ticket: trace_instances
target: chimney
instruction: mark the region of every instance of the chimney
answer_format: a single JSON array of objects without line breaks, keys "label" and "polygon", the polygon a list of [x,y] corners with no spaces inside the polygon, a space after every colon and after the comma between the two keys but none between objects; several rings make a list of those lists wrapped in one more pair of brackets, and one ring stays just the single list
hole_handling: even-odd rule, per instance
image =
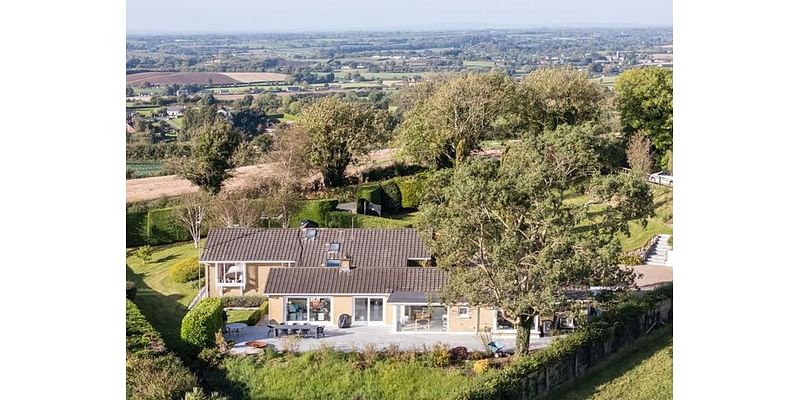
[{"label": "chimney", "polygon": [[350,262],[349,258],[345,258],[347,257],[343,258],[342,257],[340,264],[340,271],[350,271],[351,269]]}]

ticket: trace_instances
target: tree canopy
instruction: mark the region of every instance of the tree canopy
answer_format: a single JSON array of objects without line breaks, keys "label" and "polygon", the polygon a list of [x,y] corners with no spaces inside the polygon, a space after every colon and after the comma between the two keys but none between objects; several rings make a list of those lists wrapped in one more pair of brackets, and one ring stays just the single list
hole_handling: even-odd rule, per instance
[{"label": "tree canopy", "polygon": [[365,104],[349,102],[334,96],[325,96],[302,109],[297,121],[297,126],[309,136],[309,141],[306,147],[305,155],[310,165],[322,173],[324,184],[329,187],[341,186],[345,184],[345,170],[349,165],[368,153],[375,145],[384,141],[386,134],[386,111],[380,112]]},{"label": "tree canopy", "polygon": [[[633,283],[633,273],[618,266],[621,244],[614,234],[628,231],[628,220],[646,220],[653,212],[652,196],[646,182],[626,175],[600,175],[600,157],[597,152],[597,130],[584,127],[561,126],[555,130],[547,130],[510,146],[500,161],[472,157],[452,170],[439,171],[421,208],[420,228],[440,267],[450,272],[450,281],[444,292],[445,301],[497,307],[517,323],[517,349],[524,353],[528,348],[531,325],[536,315],[558,311],[568,303],[568,289],[590,285],[626,287]],[[586,202],[569,201],[572,197],[581,194],[586,196]]]},{"label": "tree canopy", "polygon": [[[628,134],[638,131],[643,132],[651,141],[659,156],[663,156],[672,149],[673,119],[673,82],[672,71],[664,68],[641,68],[628,70],[621,74],[616,81],[615,86],[617,106],[624,132]],[[662,164],[666,164],[666,160],[662,157]]]},{"label": "tree canopy", "polygon": [[208,193],[215,194],[219,192],[224,181],[230,177],[230,171],[233,167],[233,156],[241,140],[241,135],[232,128],[228,123],[221,119],[215,119],[210,123],[204,124],[197,130],[191,144],[191,155],[180,167],[179,175],[188,180]]},{"label": "tree canopy", "polygon": [[508,133],[509,119],[515,96],[515,86],[510,77],[497,72],[491,73],[470,73],[455,75],[443,81],[436,80],[425,83],[418,89],[413,89],[403,100],[403,108],[410,108],[401,124],[396,138],[404,156],[420,164],[440,168],[459,164],[465,160],[473,150],[477,149],[482,140],[489,139]]}]

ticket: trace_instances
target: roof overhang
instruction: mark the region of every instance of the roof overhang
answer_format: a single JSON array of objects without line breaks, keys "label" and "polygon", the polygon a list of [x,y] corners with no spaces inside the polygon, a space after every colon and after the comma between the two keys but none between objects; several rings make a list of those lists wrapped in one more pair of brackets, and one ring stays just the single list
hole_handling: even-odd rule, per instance
[{"label": "roof overhang", "polygon": [[387,300],[387,304],[417,304],[440,303],[441,299],[437,293],[425,292],[393,292]]}]

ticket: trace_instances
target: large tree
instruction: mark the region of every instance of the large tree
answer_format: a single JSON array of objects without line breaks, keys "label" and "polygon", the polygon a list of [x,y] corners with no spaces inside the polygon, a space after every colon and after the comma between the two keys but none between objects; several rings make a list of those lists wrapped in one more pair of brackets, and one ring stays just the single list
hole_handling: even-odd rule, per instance
[{"label": "large tree", "polygon": [[649,137],[658,154],[661,158],[662,166],[666,166],[667,160],[662,157],[672,149],[673,111],[673,82],[672,71],[664,68],[641,68],[626,71],[617,78],[615,85],[616,101],[624,133],[629,135],[639,130]]},{"label": "large tree", "polygon": [[482,140],[508,135],[513,121],[512,109],[516,93],[514,82],[506,75],[496,72],[490,73],[470,73],[455,75],[444,81],[427,82],[404,97],[404,107],[411,109],[405,114],[396,139],[404,156],[420,164],[440,168],[456,165],[466,160],[473,150],[478,149]]},{"label": "large tree", "polygon": [[602,87],[595,82],[590,81],[586,73],[573,68],[545,68],[536,70],[520,82],[520,107],[519,111],[527,128],[533,132],[540,132],[546,129],[553,129],[560,125],[577,125],[587,122],[603,122],[608,116],[607,100]]},{"label": "large tree", "polygon": [[532,324],[536,315],[550,315],[568,304],[568,289],[590,285],[626,287],[633,283],[633,272],[618,267],[621,245],[615,234],[628,231],[628,220],[639,220],[643,223],[653,212],[652,196],[646,183],[627,175],[599,175],[596,128],[562,126],[553,131],[548,130],[510,146],[500,162],[476,157],[460,164],[452,171],[441,171],[437,183],[431,185],[421,210],[421,228],[439,266],[450,272],[450,280],[443,293],[444,301],[496,307],[517,324],[517,351],[527,353]]},{"label": "large tree", "polygon": [[230,171],[233,167],[233,156],[241,140],[241,135],[222,119],[215,119],[212,123],[203,125],[192,139],[191,148],[191,156],[181,163],[179,175],[211,194],[215,194],[219,192],[224,181],[230,177]]},{"label": "large tree", "polygon": [[326,96],[303,108],[297,120],[297,126],[309,136],[309,142],[306,148],[305,155],[310,165],[322,173],[324,184],[330,188],[345,185],[345,170],[352,163],[356,162],[370,151],[373,146],[385,140],[385,122],[379,115],[377,111],[368,105],[351,102],[332,96]]}]

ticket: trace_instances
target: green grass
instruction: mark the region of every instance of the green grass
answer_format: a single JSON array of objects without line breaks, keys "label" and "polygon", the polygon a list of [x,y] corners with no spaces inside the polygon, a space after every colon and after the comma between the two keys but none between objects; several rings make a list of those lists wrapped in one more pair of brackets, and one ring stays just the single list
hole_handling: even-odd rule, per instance
[{"label": "green grass", "polygon": [[672,328],[668,327],[641,339],[629,347],[611,358],[594,372],[550,393],[545,399],[552,400],[649,400],[672,399],[673,357]]},{"label": "green grass", "polygon": [[286,355],[266,360],[253,357],[227,357],[224,362],[225,380],[239,392],[235,397],[259,399],[363,399],[441,399],[450,397],[471,383],[472,379],[456,368],[431,368],[419,361],[413,362],[389,360],[382,360],[367,368],[359,368],[352,355],[334,351],[306,352],[298,356]]},{"label": "green grass", "polygon": [[226,311],[228,318],[227,323],[235,323],[239,322],[242,323],[246,323],[249,317],[253,314],[254,310],[240,310],[228,310]]},{"label": "green grass", "polygon": [[169,275],[169,267],[173,264],[198,255],[198,249],[194,248],[193,242],[187,242],[153,247],[153,255],[151,261],[145,266],[133,255],[134,249],[126,249],[126,279],[135,282],[137,286],[137,293],[135,299],[136,304],[147,319],[162,335],[168,347],[173,350],[180,349],[180,324],[189,304],[198,291],[197,282],[179,283],[173,281]]},{"label": "green grass", "polygon": [[495,66],[495,62],[493,61],[465,61],[467,60],[463,61],[463,66],[467,67],[490,68]]}]

